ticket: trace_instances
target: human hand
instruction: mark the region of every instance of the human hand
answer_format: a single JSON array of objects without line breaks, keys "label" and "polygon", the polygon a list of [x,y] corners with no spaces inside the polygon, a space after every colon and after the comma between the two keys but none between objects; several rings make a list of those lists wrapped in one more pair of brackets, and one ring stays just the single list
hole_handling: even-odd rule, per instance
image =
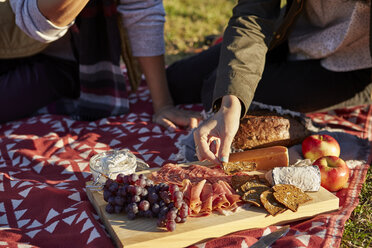
[{"label": "human hand", "polygon": [[238,130],[241,112],[241,105],[240,100],[235,96],[229,95],[223,97],[221,107],[217,113],[207,120],[200,124],[194,133],[194,138],[197,158],[201,161],[208,160],[217,164],[222,165],[222,162],[228,162],[231,144],[235,135]]},{"label": "human hand", "polygon": [[171,131],[175,131],[176,127],[178,126],[182,127],[195,128],[197,127],[201,119],[201,115],[197,112],[180,109],[172,105],[169,105],[162,108],[153,115],[153,122],[158,124],[166,128]]}]

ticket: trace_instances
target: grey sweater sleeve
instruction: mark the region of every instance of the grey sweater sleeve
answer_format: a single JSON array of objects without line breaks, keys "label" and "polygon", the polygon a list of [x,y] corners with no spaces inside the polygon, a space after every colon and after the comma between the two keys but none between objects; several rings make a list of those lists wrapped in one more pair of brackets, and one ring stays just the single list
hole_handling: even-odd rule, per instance
[{"label": "grey sweater sleeve", "polygon": [[[123,24],[127,30],[132,47],[133,56],[157,56],[165,53],[164,36],[164,31],[165,13],[162,0],[120,0],[118,7],[118,11],[122,16]],[[31,37],[42,42],[48,43],[59,39],[64,35],[72,24],[64,27],[59,27],[55,25],[43,16],[39,10],[37,4],[37,0],[10,0],[11,5],[16,17],[16,24],[27,34]]]},{"label": "grey sweater sleeve", "polygon": [[165,13],[162,0],[120,0],[120,4],[118,7],[118,11],[122,16],[123,24],[127,31],[132,48],[133,55],[141,57],[144,56],[155,56],[165,54],[164,33]]},{"label": "grey sweater sleeve", "polygon": [[56,40],[60,38],[65,35],[68,29],[72,24],[64,27],[59,27],[55,25],[43,16],[39,10],[37,4],[37,0],[10,0],[11,6],[15,15],[16,23],[19,28],[28,35],[36,40],[41,42],[48,43]]}]

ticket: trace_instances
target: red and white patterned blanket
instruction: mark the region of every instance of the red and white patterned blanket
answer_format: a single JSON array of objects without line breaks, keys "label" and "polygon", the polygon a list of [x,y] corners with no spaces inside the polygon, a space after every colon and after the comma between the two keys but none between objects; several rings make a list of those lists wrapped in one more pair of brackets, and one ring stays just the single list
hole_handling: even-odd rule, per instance
[{"label": "red and white patterned blanket", "polygon": [[[144,160],[152,167],[157,167],[169,162],[176,163],[180,161],[176,141],[189,133],[185,129],[172,133],[151,122],[152,109],[149,91],[145,86],[141,86],[137,93],[130,95],[132,113],[122,116],[102,119],[94,122],[85,122],[75,121],[63,116],[44,115],[0,125],[0,247],[110,247],[114,246],[87,197],[85,190],[85,183],[90,180],[89,159],[93,155],[106,150],[128,148],[138,157]],[[358,203],[358,196],[369,166],[364,164],[353,169],[349,188],[341,191],[337,195],[340,199],[340,210],[329,214],[320,215],[308,220],[292,223],[290,231],[273,245],[273,247],[338,247],[341,241],[344,224]],[[327,113],[320,113],[309,115],[315,122],[322,123],[334,128],[338,128],[362,138],[372,139],[372,106],[360,106]],[[276,230],[277,226],[271,226],[266,228],[242,231],[199,244],[198,247],[247,247],[264,235]],[[185,106],[185,108],[201,110],[200,106]]]}]

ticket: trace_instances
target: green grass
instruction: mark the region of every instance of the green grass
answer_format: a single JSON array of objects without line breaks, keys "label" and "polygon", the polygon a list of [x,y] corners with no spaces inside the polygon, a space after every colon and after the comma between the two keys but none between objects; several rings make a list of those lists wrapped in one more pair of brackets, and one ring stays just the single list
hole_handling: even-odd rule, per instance
[{"label": "green grass", "polygon": [[[232,8],[237,0],[164,0],[165,9],[167,14],[166,19],[165,31],[166,49],[167,53],[166,58],[166,63],[169,64],[183,57],[188,56],[197,50],[206,48],[206,37],[212,35],[221,35],[232,12]],[[351,247],[372,247],[372,169],[370,168],[368,172],[366,180],[360,194],[360,202],[345,225],[345,229],[343,235],[341,245],[342,248]]]},{"label": "green grass", "polygon": [[200,48],[205,48],[206,42],[205,37],[209,35],[220,35],[226,26],[228,20],[232,13],[232,9],[237,0],[215,0],[211,1],[207,0],[164,0],[164,4],[166,12],[165,37],[167,55],[165,60],[168,64],[176,60],[186,56],[194,52],[195,49]]},{"label": "green grass", "polygon": [[359,196],[360,201],[358,206],[355,209],[346,223],[342,241],[341,246],[343,248],[349,247],[353,248],[360,247],[372,247],[372,183],[372,167],[370,167],[367,174],[366,180]]}]

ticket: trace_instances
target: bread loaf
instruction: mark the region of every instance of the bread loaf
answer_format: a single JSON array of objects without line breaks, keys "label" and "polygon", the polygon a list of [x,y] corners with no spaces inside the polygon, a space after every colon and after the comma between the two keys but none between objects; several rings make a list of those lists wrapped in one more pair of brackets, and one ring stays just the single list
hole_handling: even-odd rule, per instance
[{"label": "bread loaf", "polygon": [[275,113],[262,111],[256,111],[247,114],[241,121],[238,131],[234,138],[232,145],[233,150],[245,150],[279,145],[288,147],[302,142],[310,133],[302,122],[289,115],[280,115]]}]

